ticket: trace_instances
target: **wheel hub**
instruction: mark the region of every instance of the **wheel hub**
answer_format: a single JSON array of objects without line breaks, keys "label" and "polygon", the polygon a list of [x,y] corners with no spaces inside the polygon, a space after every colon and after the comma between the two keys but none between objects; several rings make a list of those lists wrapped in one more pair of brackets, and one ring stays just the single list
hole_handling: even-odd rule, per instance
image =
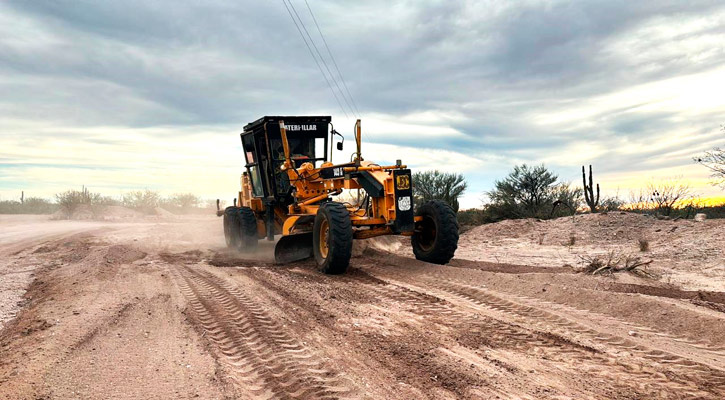
[{"label": "wheel hub", "polygon": [[419,228],[418,242],[421,248],[426,251],[430,250],[434,245],[437,232],[435,223],[431,217],[425,215],[423,219],[420,223]]},{"label": "wheel hub", "polygon": [[320,254],[323,258],[327,258],[329,249],[328,246],[329,228],[329,224],[326,219],[322,221],[320,227],[319,250]]}]

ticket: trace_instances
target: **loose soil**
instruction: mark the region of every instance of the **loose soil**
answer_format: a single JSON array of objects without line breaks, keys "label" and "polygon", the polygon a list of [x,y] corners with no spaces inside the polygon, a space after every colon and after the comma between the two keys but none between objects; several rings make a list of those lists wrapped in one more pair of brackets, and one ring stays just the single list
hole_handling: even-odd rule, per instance
[{"label": "loose soil", "polygon": [[[241,254],[225,250],[219,218],[191,215],[169,220],[99,221],[48,221],[35,217],[0,218],[0,398],[17,399],[259,398],[522,399],[614,399],[673,398],[722,399],[725,395],[725,292],[722,288],[722,245],[702,238],[724,230],[718,222],[652,221],[612,214],[559,222],[514,221],[476,228],[463,235],[457,257],[447,266],[430,265],[411,258],[407,242],[396,239],[362,242],[345,276],[320,275],[312,261],[276,266],[272,259],[272,243],[262,241],[254,254]],[[606,252],[609,241],[634,252],[638,235],[672,230],[664,235],[670,242],[650,236],[654,278],[625,274],[591,276],[547,257],[557,245],[564,252]],[[630,223],[623,240],[607,232]],[[577,237],[573,246],[561,245],[575,226]]]}]

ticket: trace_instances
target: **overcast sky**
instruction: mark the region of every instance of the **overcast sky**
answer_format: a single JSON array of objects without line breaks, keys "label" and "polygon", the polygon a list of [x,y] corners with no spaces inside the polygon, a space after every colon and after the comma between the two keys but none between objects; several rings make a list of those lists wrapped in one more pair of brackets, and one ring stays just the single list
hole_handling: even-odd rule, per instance
[{"label": "overcast sky", "polygon": [[[705,196],[719,191],[708,184],[708,171],[692,162],[692,156],[725,141],[720,125],[725,123],[725,3],[721,1],[406,1],[330,1],[308,0],[357,106],[363,125],[363,157],[382,163],[400,158],[414,169],[439,169],[464,173],[470,185],[462,206],[478,206],[483,193],[518,163],[546,163],[564,180],[579,183],[581,165],[591,163],[605,193],[623,195],[652,178],[683,177]],[[189,6],[177,1],[0,1],[0,198],[17,198],[21,189],[28,195],[51,197],[53,193],[83,185],[113,197],[131,189],[148,188],[167,194],[192,191],[209,198],[234,198],[243,164],[238,134],[246,123],[265,115],[331,115],[336,129],[352,140],[353,114],[342,99],[343,112],[324,80],[282,1],[205,1]],[[326,51],[303,0],[291,1],[324,56]]]}]

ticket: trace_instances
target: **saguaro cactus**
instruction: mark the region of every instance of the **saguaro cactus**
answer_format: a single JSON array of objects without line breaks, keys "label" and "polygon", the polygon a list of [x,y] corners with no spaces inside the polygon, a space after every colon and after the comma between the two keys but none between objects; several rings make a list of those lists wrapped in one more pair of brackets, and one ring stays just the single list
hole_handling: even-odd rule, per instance
[{"label": "saguaro cactus", "polygon": [[594,195],[592,167],[593,166],[589,165],[589,183],[587,184],[586,174],[584,166],[582,166],[582,172],[584,191],[585,198],[586,202],[590,209],[592,213],[596,213],[597,209],[596,208],[599,202],[600,194],[600,190],[598,182],[596,188],[596,199]]}]

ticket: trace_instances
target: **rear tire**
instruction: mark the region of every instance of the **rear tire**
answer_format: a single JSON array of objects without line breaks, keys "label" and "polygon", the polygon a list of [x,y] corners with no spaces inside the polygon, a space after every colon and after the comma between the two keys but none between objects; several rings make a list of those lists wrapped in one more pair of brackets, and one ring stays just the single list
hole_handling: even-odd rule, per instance
[{"label": "rear tire", "polygon": [[223,219],[223,223],[225,240],[227,247],[232,248],[237,248],[239,245],[239,234],[238,207],[227,207],[224,212]]},{"label": "rear tire", "polygon": [[248,207],[239,207],[237,214],[239,237],[238,246],[241,251],[247,251],[255,249],[258,243],[257,220],[253,210]]},{"label": "rear tire", "polygon": [[456,214],[450,206],[444,202],[439,200],[432,200],[423,204],[416,212],[416,216],[422,216],[423,220],[415,223],[415,231],[411,239],[414,254],[418,260],[438,264],[446,264],[452,259],[456,250],[459,237],[459,226],[457,221]]},{"label": "rear tire", "polygon": [[330,274],[341,274],[345,272],[349,264],[352,250],[353,232],[349,212],[343,204],[335,202],[329,202],[320,206],[316,215],[313,230],[313,249],[315,258],[318,266],[323,273]]}]

